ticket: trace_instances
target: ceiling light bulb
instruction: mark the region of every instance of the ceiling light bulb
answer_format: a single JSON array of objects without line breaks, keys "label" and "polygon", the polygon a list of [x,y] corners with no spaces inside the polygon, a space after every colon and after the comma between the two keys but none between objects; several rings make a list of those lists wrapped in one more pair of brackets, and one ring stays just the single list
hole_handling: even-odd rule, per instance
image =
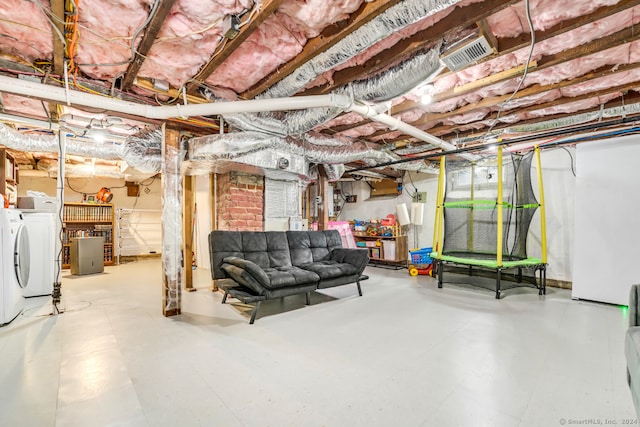
[{"label": "ceiling light bulb", "polygon": [[93,138],[96,142],[101,143],[103,143],[105,139],[103,134],[101,133],[95,133],[93,136]]},{"label": "ceiling light bulb", "polygon": [[427,93],[421,97],[421,102],[423,105],[427,105],[431,103],[433,99],[432,95],[429,93]]}]

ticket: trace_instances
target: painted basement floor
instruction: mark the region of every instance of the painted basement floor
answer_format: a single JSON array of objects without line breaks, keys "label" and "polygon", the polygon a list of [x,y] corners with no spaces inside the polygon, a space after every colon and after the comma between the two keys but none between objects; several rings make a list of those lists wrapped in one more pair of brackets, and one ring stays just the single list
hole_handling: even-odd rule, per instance
[{"label": "painted basement floor", "polygon": [[543,298],[532,288],[507,290],[497,302],[491,291],[467,286],[446,284],[441,290],[429,276],[408,277],[407,270],[394,271],[369,267],[370,280],[363,282],[364,297],[358,297],[355,286],[345,286],[313,295],[312,306],[304,306],[304,295],[264,303],[255,325],[248,325],[248,306],[220,304],[221,294],[208,292],[209,270],[195,270],[196,293],[183,293],[183,315],[171,318],[161,317],[160,261],[152,260],[106,268],[104,275],[63,276],[64,315],[49,316],[49,298],[30,299],[24,314],[0,331],[0,425],[5,426],[507,426],[554,426],[588,420],[621,423],[637,420],[625,377],[624,344],[627,316],[619,307],[571,300],[569,291],[551,288]]}]

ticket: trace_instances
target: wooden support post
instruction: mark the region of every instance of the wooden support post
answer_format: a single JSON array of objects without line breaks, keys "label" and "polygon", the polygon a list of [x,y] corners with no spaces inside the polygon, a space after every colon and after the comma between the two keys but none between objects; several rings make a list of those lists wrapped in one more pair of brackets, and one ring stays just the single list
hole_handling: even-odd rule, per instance
[{"label": "wooden support post", "polygon": [[182,234],[181,203],[182,199],[181,166],[183,156],[180,144],[180,134],[178,130],[170,129],[163,125],[164,137],[162,147],[163,160],[162,165],[162,256],[163,282],[163,315],[167,317],[181,314],[181,290],[183,262],[183,257],[181,252]]},{"label": "wooden support post", "polygon": [[328,211],[328,203],[333,203],[333,195],[329,193],[328,183],[328,179],[324,169],[321,165],[318,169],[319,173],[318,184],[318,196],[321,202],[317,204],[318,224],[318,230],[323,230],[327,229],[329,220]]},{"label": "wooden support post", "polygon": [[[209,175],[209,196],[210,218],[210,230],[217,230],[217,187],[217,174],[213,173]],[[211,291],[218,291],[218,287],[216,283],[216,280],[212,280],[212,284],[210,288]],[[208,246],[208,240],[207,242],[207,248]]]},{"label": "wooden support post", "polygon": [[193,286],[193,272],[192,267],[194,259],[193,246],[194,218],[195,196],[195,176],[183,176],[184,190],[183,217],[183,231],[185,270],[185,290],[191,292],[196,290]]}]

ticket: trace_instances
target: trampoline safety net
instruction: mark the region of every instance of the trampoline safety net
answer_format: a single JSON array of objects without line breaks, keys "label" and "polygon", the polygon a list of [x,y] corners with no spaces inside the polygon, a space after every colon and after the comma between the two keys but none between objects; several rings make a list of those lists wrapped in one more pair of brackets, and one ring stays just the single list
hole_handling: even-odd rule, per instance
[{"label": "trampoline safety net", "polygon": [[503,261],[514,261],[527,259],[527,236],[531,221],[539,205],[533,191],[531,179],[531,170],[532,152],[525,155],[510,154],[503,157],[502,191],[503,195],[503,223],[498,225],[498,170],[496,157],[485,159],[481,162],[459,161],[447,161],[445,167],[444,222],[444,241],[442,255],[464,258],[495,260],[497,255],[497,226],[503,227]]}]

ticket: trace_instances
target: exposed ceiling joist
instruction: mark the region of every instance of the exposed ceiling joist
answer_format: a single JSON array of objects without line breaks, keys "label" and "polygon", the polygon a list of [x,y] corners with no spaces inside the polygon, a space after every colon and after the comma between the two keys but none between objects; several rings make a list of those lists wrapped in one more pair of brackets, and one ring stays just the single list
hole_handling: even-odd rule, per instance
[{"label": "exposed ceiling joist", "polygon": [[[640,33],[636,34],[636,31],[640,31],[640,24],[620,31],[609,36],[594,40],[589,43],[556,54],[541,58],[538,62],[536,67],[537,71],[612,48],[635,40],[640,39]],[[410,124],[418,126],[431,122],[443,120],[447,118],[484,108],[493,107],[509,99],[518,99],[555,89],[576,84],[580,79],[573,79],[546,86],[535,85],[521,90],[512,97],[512,93],[494,97],[485,98],[479,102],[465,105],[452,111],[441,113],[426,113],[419,119]],[[498,80],[493,79],[492,84],[510,79],[514,77],[506,77]],[[383,135],[390,131],[380,131],[372,135],[373,137]],[[392,115],[398,112],[392,110]],[[635,26],[639,27],[634,31]],[[362,125],[358,123],[356,127]]]},{"label": "exposed ceiling joist", "polygon": [[[594,22],[623,11],[640,4],[640,0],[622,0],[616,4],[611,6],[604,6],[587,15],[565,21],[543,31],[535,31],[535,37],[537,43],[538,43],[590,23]],[[498,39],[498,53],[503,54],[510,53],[525,47],[531,43],[531,38],[529,33],[523,33],[516,37]],[[493,57],[487,57],[478,62],[489,60]]]},{"label": "exposed ceiling joist", "polygon": [[[595,53],[633,41],[638,39],[638,37],[636,25],[610,35],[553,55],[546,56],[537,61],[536,70],[541,70],[565,62]],[[433,102],[439,102],[457,96],[463,95],[484,87],[520,76],[525,72],[523,68],[517,73],[508,75],[506,74],[499,78],[493,77],[487,79],[484,84],[478,85],[474,84],[463,88],[454,88],[448,91],[438,94],[433,97]],[[398,114],[417,107],[419,103],[412,101],[407,101],[392,108],[392,114]]]},{"label": "exposed ceiling joist", "polygon": [[[592,23],[640,4],[640,0],[623,0],[615,5],[600,8],[588,15],[562,22],[544,31],[536,31],[536,42],[540,42],[562,34],[587,24]],[[439,102],[457,96],[463,95],[495,83],[522,75],[523,69],[517,74],[505,75],[502,80],[495,76],[491,76],[482,82],[474,82],[474,84],[463,87],[457,87],[445,92],[434,95],[432,103]],[[498,53],[501,55],[525,48],[532,42],[529,33],[524,33],[517,37],[505,39],[497,39]],[[391,114],[399,114],[410,110],[420,106],[418,102],[409,100],[397,105],[392,108]],[[338,127],[334,131],[340,132],[364,125],[370,123],[369,119],[360,122]],[[481,59],[479,62],[483,62],[495,58],[495,55]]]},{"label": "exposed ceiling joist", "polygon": [[164,22],[176,0],[159,0],[160,3],[146,29],[143,37],[130,63],[123,79],[121,87],[126,91],[130,89],[142,65],[154,42]]},{"label": "exposed ceiling joist", "polygon": [[[622,96],[603,104],[602,108],[608,108],[634,102],[639,100],[640,94],[629,91],[636,89],[640,89],[640,85],[636,83],[630,83],[608,88],[574,97],[563,97],[544,103],[516,109],[517,113],[527,113],[590,99],[602,96],[619,93],[626,94]],[[449,135],[453,137],[454,130],[460,126],[440,126],[430,129],[430,133],[440,136]],[[571,114],[579,114],[591,111],[597,111],[602,107],[585,109],[581,111],[577,110]],[[497,113],[495,112],[487,116],[484,120],[489,121],[493,120],[497,118]],[[494,131],[514,126],[507,123],[506,125],[493,127]],[[543,116],[539,118],[542,121],[551,120],[553,116]],[[531,119],[528,123],[535,123]],[[474,129],[473,134],[479,131]]]},{"label": "exposed ceiling joist", "polygon": [[52,31],[53,46],[54,50],[53,55],[53,73],[61,77],[64,73],[65,59],[65,42],[59,38],[59,34],[64,34],[65,32],[64,24],[65,20],[65,0],[51,0],[51,12],[54,17],[52,24],[57,28],[59,32]]},{"label": "exposed ceiling joist", "polygon": [[409,57],[440,38],[456,29],[467,27],[509,6],[518,2],[518,0],[488,0],[481,3],[477,3],[456,9],[447,16],[430,27],[418,32],[412,36],[399,42],[392,47],[376,55],[361,65],[355,66],[338,71],[332,75],[332,83],[312,88],[304,92],[303,95],[320,94],[325,94],[338,87],[373,74],[395,62],[400,58]]},{"label": "exposed ceiling joist", "polygon": [[285,0],[265,0],[261,3],[257,2],[255,7],[260,7],[260,9],[246,26],[240,29],[239,33],[232,39],[227,39],[226,43],[221,51],[215,53],[191,80],[192,82],[187,85],[187,91],[192,94],[197,91],[198,85],[204,82],[265,20],[274,13]]},{"label": "exposed ceiling joist", "polygon": [[346,36],[381,14],[388,9],[401,1],[399,0],[377,0],[365,3],[345,21],[340,21],[324,30],[320,35],[308,41],[301,53],[297,55],[294,59],[279,67],[277,71],[268,76],[253,87],[241,95],[242,98],[249,99],[256,96],[286,77],[303,64],[330,48]]}]

